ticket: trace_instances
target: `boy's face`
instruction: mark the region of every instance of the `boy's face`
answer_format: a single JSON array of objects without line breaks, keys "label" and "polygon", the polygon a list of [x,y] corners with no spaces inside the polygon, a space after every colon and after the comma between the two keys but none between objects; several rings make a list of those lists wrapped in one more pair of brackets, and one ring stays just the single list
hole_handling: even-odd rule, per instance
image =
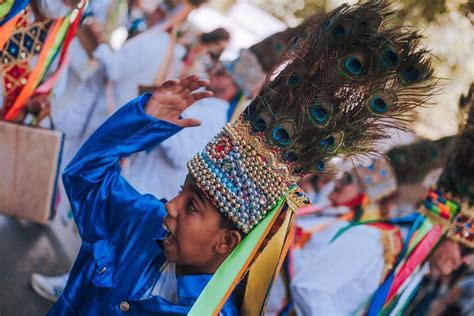
[{"label": "boy's face", "polygon": [[193,273],[212,273],[232,250],[237,245],[229,241],[229,234],[232,236],[236,231],[231,229],[222,227],[221,219],[222,215],[217,209],[205,196],[196,185],[192,178],[188,175],[179,195],[170,201],[165,206],[168,214],[164,219],[164,225],[169,232],[163,242],[164,250],[164,254],[167,260],[188,268]]},{"label": "boy's face", "polygon": [[444,239],[439,245],[432,254],[429,259],[430,264],[432,269],[434,273],[443,276],[448,276],[456,270],[463,264],[469,264],[472,258],[468,255],[463,255],[461,248],[459,244],[449,239]]}]

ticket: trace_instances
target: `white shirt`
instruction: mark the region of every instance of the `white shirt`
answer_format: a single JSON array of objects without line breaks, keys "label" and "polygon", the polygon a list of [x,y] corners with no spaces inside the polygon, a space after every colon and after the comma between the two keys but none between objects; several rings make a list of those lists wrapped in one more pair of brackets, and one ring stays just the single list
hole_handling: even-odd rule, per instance
[{"label": "white shirt", "polygon": [[369,299],[379,286],[382,276],[384,265],[384,251],[380,240],[381,234],[379,229],[363,225],[351,228],[334,241],[323,247],[313,255],[307,257],[295,274],[291,284],[292,295],[298,315],[352,315]]},{"label": "white shirt", "polygon": [[[302,249],[293,249],[292,254],[292,262],[295,273],[305,270],[305,262],[310,261],[312,257],[328,244],[329,244],[338,231],[348,225],[350,223],[342,220],[338,220],[333,216],[309,216],[297,218],[296,224],[305,230],[309,230],[319,225],[330,224],[319,232],[313,234],[310,239]],[[265,310],[265,315],[278,315],[278,313],[286,302],[287,296],[285,285],[281,277],[279,275],[272,287]]]},{"label": "white shirt", "polygon": [[[66,165],[77,151],[82,143],[115,111],[115,105],[121,106],[138,96],[138,84],[152,84],[166,52],[170,36],[155,27],[145,32],[126,42],[119,51],[114,52],[108,45],[102,44],[94,52],[94,60],[90,60],[79,41],[74,39],[70,46],[71,56],[66,91],[60,98],[53,103],[52,115],[58,129],[66,134],[64,157],[63,161]],[[115,95],[115,103],[110,109],[106,92],[108,88],[106,81],[111,79],[113,91]],[[184,47],[178,46],[175,49],[175,56],[174,61],[178,64],[183,53]],[[180,69],[177,65],[175,70],[177,73]]]},{"label": "white shirt", "polygon": [[[138,86],[142,84],[153,84],[165,58],[170,40],[170,35],[162,30],[160,26],[155,26],[129,40],[115,53],[108,45],[104,44],[100,45],[93,53],[94,58],[102,63],[105,67],[106,74],[109,80],[113,83],[114,97],[114,102],[116,106],[121,106],[138,96]],[[177,78],[182,68],[182,59],[185,53],[185,48],[178,43],[175,48],[170,73],[170,78]]]},{"label": "white shirt", "polygon": [[223,128],[226,123],[229,105],[227,101],[212,97],[198,101],[182,113],[183,118],[195,118],[201,121],[201,126],[186,128],[162,143],[157,147],[147,152],[141,152],[131,156],[129,167],[124,170],[124,176],[139,192],[152,194],[159,198],[173,199],[178,193],[183,183],[188,172],[187,167],[187,162],[198,152],[204,149],[205,145]]},{"label": "white shirt", "polygon": [[166,261],[160,269],[160,276],[158,280],[142,297],[142,299],[147,299],[151,297],[156,296],[163,298],[172,303],[176,304],[179,302],[178,298],[177,289],[176,264]]}]

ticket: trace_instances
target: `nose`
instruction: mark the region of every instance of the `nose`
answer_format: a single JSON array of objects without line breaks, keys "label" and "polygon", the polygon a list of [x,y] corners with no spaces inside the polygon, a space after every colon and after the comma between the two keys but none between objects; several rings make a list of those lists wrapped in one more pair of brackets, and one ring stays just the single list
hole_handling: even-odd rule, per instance
[{"label": "nose", "polygon": [[165,206],[166,211],[170,217],[175,218],[176,218],[178,214],[177,209],[176,203],[173,199],[172,201],[168,202]]}]

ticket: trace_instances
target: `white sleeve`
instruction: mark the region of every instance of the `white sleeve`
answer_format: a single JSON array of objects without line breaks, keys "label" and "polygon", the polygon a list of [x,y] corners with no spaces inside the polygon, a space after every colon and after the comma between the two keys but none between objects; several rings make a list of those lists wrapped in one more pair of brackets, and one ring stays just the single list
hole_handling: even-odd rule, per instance
[{"label": "white sleeve", "polygon": [[298,315],[351,315],[372,295],[379,285],[384,265],[383,248],[380,242],[380,233],[373,228],[367,227],[354,227],[344,233],[331,243],[317,251],[313,256],[308,256],[308,260],[300,265],[300,269],[296,273],[291,283],[292,296]]},{"label": "white sleeve", "polygon": [[93,57],[104,66],[108,78],[112,81],[120,81],[148,66],[150,60],[159,63],[163,60],[162,54],[151,47],[157,48],[165,52],[169,41],[169,35],[166,33],[157,33],[156,30],[149,30],[127,41],[118,51],[113,51],[111,47],[106,44],[102,44],[97,47],[93,53]]},{"label": "white sleeve", "polygon": [[183,117],[188,118],[194,118],[200,120],[202,124],[201,126],[188,128],[184,129],[179,133],[159,144],[164,150],[164,154],[171,164],[176,168],[181,168],[186,165],[188,161],[212,139],[226,123],[226,116],[228,105],[226,101],[215,98],[207,98],[199,101],[183,113]]}]

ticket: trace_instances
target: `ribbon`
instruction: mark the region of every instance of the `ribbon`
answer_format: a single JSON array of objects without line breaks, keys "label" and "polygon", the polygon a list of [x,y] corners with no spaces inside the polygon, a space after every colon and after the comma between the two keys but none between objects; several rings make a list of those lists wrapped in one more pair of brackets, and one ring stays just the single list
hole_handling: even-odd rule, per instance
[{"label": "ribbon", "polygon": [[27,101],[33,94],[46,73],[52,62],[62,47],[58,68],[51,78],[45,82],[38,92],[50,92],[55,83],[59,77],[59,74],[67,60],[66,55],[69,45],[77,29],[84,6],[80,10],[76,9],[66,16],[55,21],[50,30],[38,58],[36,66],[29,76],[27,83],[23,88],[11,108],[6,114],[4,118],[11,121],[15,120],[18,115],[25,105]]},{"label": "ribbon", "polygon": [[252,265],[249,271],[243,304],[241,310],[241,315],[261,315],[271,288],[280,270],[291,243],[293,228],[292,222],[293,212],[288,209],[284,222],[276,234],[272,238],[264,250]]},{"label": "ribbon", "polygon": [[211,315],[217,315],[233,290],[245,274],[248,268],[264,240],[270,232],[275,222],[282,210],[286,205],[286,196],[290,191],[281,198],[273,209],[269,213],[239,244],[220,266],[202,292],[196,301],[188,314],[192,316]]},{"label": "ribbon", "polygon": [[3,12],[1,12],[1,16],[3,17],[0,22],[0,26],[3,32],[3,27],[14,18],[18,17],[19,12],[22,10],[28,5],[30,1],[28,0],[14,0],[12,5],[9,3],[2,3],[3,8],[9,9],[7,13]]},{"label": "ribbon", "polygon": [[16,25],[21,15],[18,14],[6,23],[0,27],[0,47],[3,51],[3,48],[5,44],[8,40]]}]

